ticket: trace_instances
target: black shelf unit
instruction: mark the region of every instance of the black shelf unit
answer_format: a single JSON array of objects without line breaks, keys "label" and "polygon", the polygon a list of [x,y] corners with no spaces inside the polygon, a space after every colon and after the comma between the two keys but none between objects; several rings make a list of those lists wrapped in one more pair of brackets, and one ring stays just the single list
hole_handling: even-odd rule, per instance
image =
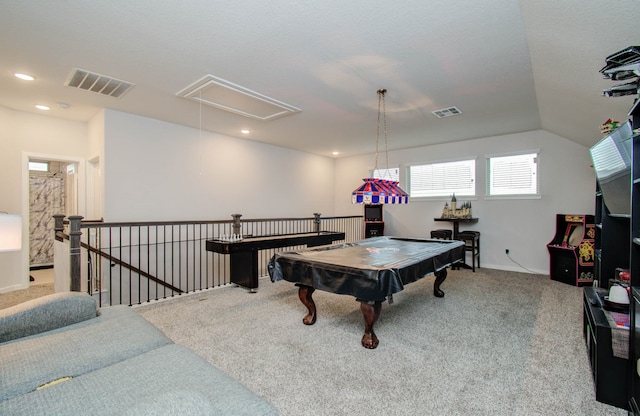
[{"label": "black shelf unit", "polygon": [[[596,191],[596,210],[595,214],[596,228],[595,255],[596,276],[602,289],[585,288],[585,298],[589,290],[599,290],[605,293],[610,279],[615,279],[615,268],[627,268],[631,271],[629,318],[628,349],[626,369],[622,370],[616,367],[615,372],[619,378],[627,381],[621,391],[625,391],[627,396],[625,406],[631,415],[640,416],[640,299],[640,139],[637,132],[640,127],[640,101],[637,88],[618,95],[613,88],[602,92],[604,96],[617,97],[635,95],[629,116],[631,130],[619,130],[616,140],[625,149],[631,148],[631,172],[624,176],[617,177],[627,179],[631,186],[619,188],[620,198],[611,206],[620,212],[624,210],[625,196],[630,196],[630,215],[611,216],[605,203],[607,192],[611,191],[612,182],[607,183],[608,191],[599,187]],[[608,79],[628,83],[630,78],[637,78],[637,73],[629,70],[629,65],[637,67],[640,62],[640,46],[631,46],[607,57],[605,66],[599,71]],[[631,144],[622,136],[630,135]],[[625,194],[627,188],[631,194]],[[588,306],[585,300],[585,311]],[[596,367],[600,368],[596,359]]]},{"label": "black shelf unit", "polygon": [[627,410],[628,400],[628,391],[627,374],[629,366],[629,359],[620,357],[621,351],[614,352],[614,339],[618,334],[614,334],[614,331],[630,331],[625,329],[613,328],[606,316],[603,299],[608,290],[592,287],[585,287],[583,294],[583,333],[591,366],[595,390],[596,400],[608,404]]},{"label": "black shelf unit", "polygon": [[631,289],[630,336],[629,385],[629,412],[634,415],[640,416],[640,374],[638,370],[638,365],[640,357],[640,243],[640,136],[636,133],[640,127],[640,99],[636,99],[629,113],[634,134],[632,138],[632,175],[631,196],[630,253]]},{"label": "black shelf unit", "polygon": [[640,293],[638,287],[632,287],[631,294],[630,339],[629,365],[628,369],[629,375],[629,413],[633,415],[640,415],[640,376],[637,365],[640,359],[640,327]]}]

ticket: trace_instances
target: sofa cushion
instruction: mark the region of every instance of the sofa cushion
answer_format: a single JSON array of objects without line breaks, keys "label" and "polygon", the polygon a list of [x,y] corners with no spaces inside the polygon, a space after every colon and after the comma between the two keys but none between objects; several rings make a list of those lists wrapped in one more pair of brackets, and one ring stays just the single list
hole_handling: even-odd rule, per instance
[{"label": "sofa cushion", "polygon": [[12,340],[62,327],[93,318],[97,317],[97,309],[95,300],[87,294],[76,292],[62,292],[41,297],[4,309],[0,309],[0,343]]},{"label": "sofa cushion", "polygon": [[5,415],[90,415],[158,415],[171,414],[194,415],[277,415],[277,411],[271,404],[188,349],[180,345],[172,344],[34,392],[28,393],[0,403],[0,414]]},{"label": "sofa cushion", "polygon": [[33,391],[40,386],[67,377],[74,378],[86,373],[124,360],[171,343],[165,335],[128,306],[120,305],[111,307],[102,308],[100,316],[62,328],[6,343],[0,345],[0,401]]}]

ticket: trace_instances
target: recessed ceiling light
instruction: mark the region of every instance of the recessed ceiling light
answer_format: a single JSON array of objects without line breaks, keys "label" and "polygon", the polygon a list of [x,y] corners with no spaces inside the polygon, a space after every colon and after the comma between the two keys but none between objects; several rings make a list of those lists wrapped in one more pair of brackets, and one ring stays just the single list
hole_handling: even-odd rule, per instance
[{"label": "recessed ceiling light", "polygon": [[341,154],[337,151],[332,152],[333,155],[335,156]]},{"label": "recessed ceiling light", "polygon": [[36,108],[42,110],[50,110],[50,107],[46,106],[47,105],[43,105],[37,104],[39,105],[35,105]]},{"label": "recessed ceiling light", "polygon": [[250,132],[251,131],[247,129],[243,129],[242,128],[241,133],[245,134],[249,134]]},{"label": "recessed ceiling light", "polygon": [[20,79],[28,81],[32,81],[35,79],[34,77],[27,74],[19,73],[15,73],[14,76]]}]

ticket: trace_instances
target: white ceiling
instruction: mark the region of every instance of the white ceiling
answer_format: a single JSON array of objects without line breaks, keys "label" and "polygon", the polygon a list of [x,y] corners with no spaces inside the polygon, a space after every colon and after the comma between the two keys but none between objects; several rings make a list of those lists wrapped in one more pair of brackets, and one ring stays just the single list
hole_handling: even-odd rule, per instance
[{"label": "white ceiling", "polygon": [[[375,151],[378,88],[387,88],[386,107],[390,150],[542,129],[589,147],[599,139],[599,127],[608,117],[624,120],[635,96],[603,98],[600,91],[616,84],[600,76],[605,57],[630,45],[640,45],[640,0],[494,0],[483,2],[476,0],[325,0],[321,1],[251,0],[121,0],[99,1],[4,0],[0,6],[0,105],[23,111],[36,112],[35,103],[51,105],[50,116],[87,121],[102,107],[328,156],[338,150],[342,157]],[[176,94],[209,74],[302,110],[296,113],[265,122],[203,105]],[[118,99],[63,85],[75,67],[134,83],[135,87]],[[463,115],[439,119],[430,112],[452,106],[459,107]],[[14,78],[14,71],[35,75],[36,81],[28,83]],[[252,130],[248,136],[239,132],[244,128]],[[68,103],[71,108],[63,109],[57,103]]]}]

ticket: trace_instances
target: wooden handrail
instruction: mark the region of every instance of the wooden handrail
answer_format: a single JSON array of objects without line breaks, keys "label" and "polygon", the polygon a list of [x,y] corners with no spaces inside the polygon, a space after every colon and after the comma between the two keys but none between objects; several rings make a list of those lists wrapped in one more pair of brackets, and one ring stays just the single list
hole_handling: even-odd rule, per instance
[{"label": "wooden handrail", "polygon": [[[80,242],[81,247],[106,259],[136,273],[157,283],[164,287],[181,294],[185,292],[184,291],[144,271],[121,260],[115,257],[84,242]],[[59,231],[55,234],[57,241],[70,240],[69,235]]]},{"label": "wooden handrail", "polygon": [[164,287],[176,292],[181,293],[185,293],[182,290],[165,282],[162,280],[144,271],[121,260],[117,258],[110,254],[91,246],[87,243],[81,242],[81,247],[82,247],[93,253],[95,253],[111,262],[115,263],[130,270],[159,284]]}]

